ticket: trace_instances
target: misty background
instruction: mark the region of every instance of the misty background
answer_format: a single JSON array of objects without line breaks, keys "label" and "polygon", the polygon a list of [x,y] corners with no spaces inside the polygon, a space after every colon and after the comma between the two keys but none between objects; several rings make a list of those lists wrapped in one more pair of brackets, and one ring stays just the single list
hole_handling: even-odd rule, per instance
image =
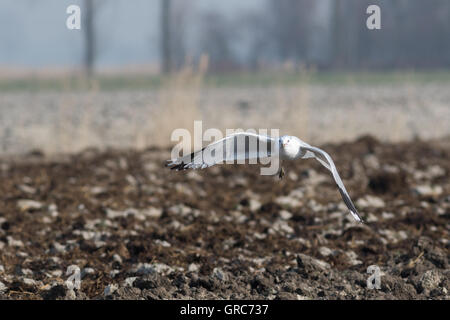
[{"label": "misty background", "polygon": [[[89,147],[142,149],[151,146],[172,146],[171,134],[176,127],[192,130],[194,120],[203,120],[203,128],[279,129],[281,134],[296,135],[311,143],[343,142],[368,134],[385,141],[402,141],[414,139],[434,139],[450,135],[450,1],[446,0],[183,0],[20,0],[2,0],[0,4],[0,150],[2,154],[23,153],[35,150],[48,154],[77,152]],[[73,3],[81,7],[81,30],[68,30],[66,8]],[[381,8],[381,30],[369,30],[366,26],[368,6],[374,4]]]},{"label": "misty background", "polygon": [[[294,64],[312,65],[320,69],[450,68],[450,2],[445,0],[398,0],[394,1],[338,0],[230,0],[226,1],[206,0],[136,0],[132,2],[124,0],[48,0],[44,1],[22,0],[2,0],[0,7],[0,66],[4,68],[76,68],[86,64],[86,50],[92,50],[92,65],[99,69],[143,65],[153,65],[155,70],[161,70],[165,59],[170,59],[170,68],[177,69],[188,59],[198,60],[203,53],[209,55],[209,70],[219,72],[239,70],[259,70],[279,65],[288,61]],[[79,4],[83,21],[81,30],[67,30],[65,23],[67,18],[66,9],[71,4]],[[369,30],[365,27],[367,16],[366,9],[372,3],[381,7],[381,30]],[[93,36],[92,48],[88,48],[87,31]],[[163,47],[165,37],[169,48],[164,57]],[[93,22],[88,31],[85,23],[90,17]],[[163,22],[165,16],[169,28],[165,31]]]}]

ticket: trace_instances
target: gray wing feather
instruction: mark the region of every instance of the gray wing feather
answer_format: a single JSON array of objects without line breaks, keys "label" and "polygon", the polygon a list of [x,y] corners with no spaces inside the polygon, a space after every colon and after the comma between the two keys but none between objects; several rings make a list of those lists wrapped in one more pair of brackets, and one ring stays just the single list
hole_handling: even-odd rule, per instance
[{"label": "gray wing feather", "polygon": [[362,222],[362,220],[347,191],[338,173],[335,165],[329,154],[319,148],[313,147],[305,143],[300,147],[306,151],[302,157],[303,158],[315,158],[332,173],[334,179],[338,187],[340,193],[344,202],[350,211],[353,216],[357,221]]},{"label": "gray wing feather", "polygon": [[210,144],[202,149],[185,156],[176,159],[172,159],[168,161],[167,165],[172,169],[178,170],[206,168],[221,163],[245,163],[245,160],[256,160],[266,158],[272,156],[278,149],[278,139],[272,138],[267,136],[244,132],[240,132],[228,136],[215,142]]}]

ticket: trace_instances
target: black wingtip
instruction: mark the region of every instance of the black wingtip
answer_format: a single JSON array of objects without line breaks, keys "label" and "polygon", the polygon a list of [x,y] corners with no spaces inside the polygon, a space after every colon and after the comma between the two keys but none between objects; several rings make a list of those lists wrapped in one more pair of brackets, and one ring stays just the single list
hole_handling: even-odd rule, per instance
[{"label": "black wingtip", "polygon": [[340,187],[338,187],[339,191],[344,202],[350,211],[352,215],[358,222],[365,223],[364,221],[358,212],[358,211],[349,197]]},{"label": "black wingtip", "polygon": [[168,164],[164,165],[172,170],[180,171],[181,170],[185,170],[188,168],[185,168],[185,164],[186,163],[182,162],[179,164],[175,164],[175,165],[172,163],[166,163]]},{"label": "black wingtip", "polygon": [[362,218],[358,211],[351,211],[352,214],[355,219],[360,223],[364,224],[366,223]]}]

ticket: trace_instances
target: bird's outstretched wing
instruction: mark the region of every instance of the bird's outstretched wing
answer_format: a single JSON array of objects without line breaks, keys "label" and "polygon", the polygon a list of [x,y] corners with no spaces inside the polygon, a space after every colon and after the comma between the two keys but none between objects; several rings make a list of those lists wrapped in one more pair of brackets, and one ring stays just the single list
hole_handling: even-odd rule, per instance
[{"label": "bird's outstretched wing", "polygon": [[238,132],[210,144],[202,149],[182,157],[175,159],[168,160],[167,166],[172,169],[179,170],[205,168],[221,163],[245,163],[245,160],[255,160],[267,158],[273,156],[278,153],[279,143],[279,139],[261,135],[245,132]]},{"label": "bird's outstretched wing", "polygon": [[338,173],[335,165],[329,154],[322,150],[318,148],[309,145],[303,142],[300,148],[304,150],[304,154],[302,156],[303,159],[310,158],[315,158],[332,173],[334,179],[337,185],[344,202],[350,211],[353,216],[357,221],[361,222],[363,221],[359,214],[350,197]]}]

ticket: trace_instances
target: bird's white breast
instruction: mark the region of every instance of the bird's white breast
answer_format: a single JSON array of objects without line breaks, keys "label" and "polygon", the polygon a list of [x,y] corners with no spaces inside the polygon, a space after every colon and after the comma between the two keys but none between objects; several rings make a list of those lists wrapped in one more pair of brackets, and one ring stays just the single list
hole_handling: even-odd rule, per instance
[{"label": "bird's white breast", "polygon": [[301,156],[300,147],[300,142],[295,140],[291,140],[287,145],[283,146],[280,147],[280,156],[282,160],[293,160],[298,158]]}]

